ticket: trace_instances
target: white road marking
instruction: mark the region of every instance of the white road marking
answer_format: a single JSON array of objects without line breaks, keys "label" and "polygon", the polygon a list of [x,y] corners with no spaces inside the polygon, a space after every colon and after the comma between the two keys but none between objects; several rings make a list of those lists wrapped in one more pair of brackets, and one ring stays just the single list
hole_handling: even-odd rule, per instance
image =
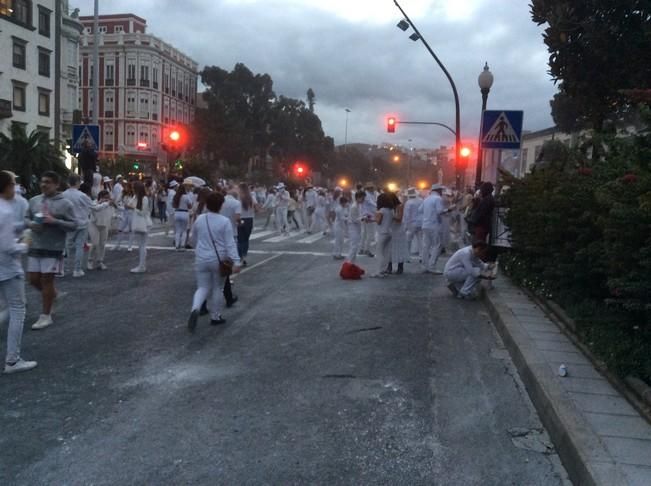
[{"label": "white road marking", "polygon": [[241,270],[238,274],[231,275],[231,279],[234,279],[243,274],[253,269],[263,265],[269,262],[270,261],[282,256],[282,254],[275,254],[270,257],[263,260],[251,266],[246,267]]},{"label": "white road marking", "polygon": [[[333,256],[329,253],[302,251],[290,251],[276,250],[272,251],[258,250],[250,250],[249,253],[259,255],[272,255],[276,256],[287,255],[295,255],[302,256],[300,255],[315,256]],[[148,245],[146,249],[152,250],[176,252],[175,247],[165,246],[160,246]],[[116,245],[107,243],[106,248],[110,250],[114,249]],[[194,252],[194,249],[186,249],[179,252],[179,253],[188,252]],[[136,251],[138,247],[134,247],[134,251]]]},{"label": "white road marking", "polygon": [[257,233],[253,233],[250,237],[250,240],[254,240],[258,239],[263,238],[270,235],[275,233],[276,232],[272,230],[268,230],[266,231],[262,231]]},{"label": "white road marking", "polygon": [[325,237],[326,236],[321,233],[316,233],[318,234],[311,235],[305,238],[298,240],[297,243],[308,244],[314,243],[315,242]]},{"label": "white road marking", "polygon": [[278,236],[264,240],[263,241],[263,242],[268,243],[276,243],[284,241],[299,235],[302,234],[299,232],[291,232],[287,234],[282,234]]}]

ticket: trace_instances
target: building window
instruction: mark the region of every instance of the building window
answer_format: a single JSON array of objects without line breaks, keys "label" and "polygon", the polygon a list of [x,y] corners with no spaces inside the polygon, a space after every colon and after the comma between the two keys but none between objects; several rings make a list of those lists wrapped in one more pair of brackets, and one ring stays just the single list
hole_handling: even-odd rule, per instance
[{"label": "building window", "polygon": [[13,66],[20,69],[26,69],[26,42],[17,38],[13,38]]},{"label": "building window", "polygon": [[112,125],[106,125],[104,128],[104,150],[107,151],[113,151],[113,146],[114,130]]},{"label": "building window", "polygon": [[107,27],[105,26],[99,26],[98,28],[98,32],[101,34],[106,34],[107,32]]},{"label": "building window", "polygon": [[89,27],[85,27],[84,29],[84,33],[86,34],[90,34],[92,33],[92,29]]},{"label": "building window", "polygon": [[130,86],[135,86],[136,82],[136,65],[134,64],[128,64],[127,69],[127,85]]},{"label": "building window", "polygon": [[50,38],[50,16],[51,12],[39,5],[38,8],[39,11],[38,16],[38,26],[39,34],[43,35]]},{"label": "building window", "polygon": [[124,29],[122,25],[118,25],[114,27],[114,33],[121,33],[125,30]]},{"label": "building window", "polygon": [[46,77],[50,77],[50,51],[40,48],[39,47],[38,60],[38,70],[39,74]]},{"label": "building window", "polygon": [[26,85],[22,83],[16,83],[16,81],[13,85],[13,109],[17,111],[26,111]]},{"label": "building window", "polygon": [[127,127],[126,145],[129,147],[134,147],[136,143],[135,141],[136,133],[135,129],[132,125]]},{"label": "building window", "polygon": [[111,86],[114,85],[114,79],[115,68],[113,64],[106,64],[105,69],[105,85]]},{"label": "building window", "polygon": [[[13,0],[11,8],[5,7],[3,8],[7,10],[11,17],[16,21],[26,26],[31,27],[32,25],[32,2],[29,0]],[[5,1],[3,4],[9,3]]]},{"label": "building window", "polygon": [[39,89],[38,100],[38,109],[39,115],[46,116],[50,116],[50,92],[48,91]]}]

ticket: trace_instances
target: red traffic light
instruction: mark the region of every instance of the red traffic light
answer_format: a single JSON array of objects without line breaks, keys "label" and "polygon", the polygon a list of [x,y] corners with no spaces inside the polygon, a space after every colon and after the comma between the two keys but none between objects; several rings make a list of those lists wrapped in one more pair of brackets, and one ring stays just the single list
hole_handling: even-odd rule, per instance
[{"label": "red traffic light", "polygon": [[397,122],[395,117],[389,117],[387,120],[387,132],[390,133],[395,133],[396,126]]},{"label": "red traffic light", "polygon": [[169,139],[173,142],[179,142],[181,138],[181,134],[180,133],[178,130],[172,130],[169,135]]},{"label": "red traffic light", "polygon": [[294,164],[293,169],[295,176],[300,177],[307,175],[307,167],[303,164],[298,162]]},{"label": "red traffic light", "polygon": [[471,153],[471,149],[469,147],[465,147],[465,146],[460,149],[460,155],[462,158],[466,158],[470,157]]}]

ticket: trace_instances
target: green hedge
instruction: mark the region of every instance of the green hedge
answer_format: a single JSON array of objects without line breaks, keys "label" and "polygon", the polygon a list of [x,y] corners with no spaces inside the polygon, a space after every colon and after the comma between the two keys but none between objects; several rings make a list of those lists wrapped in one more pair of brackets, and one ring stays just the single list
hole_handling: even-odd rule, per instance
[{"label": "green hedge", "polygon": [[519,181],[505,174],[503,183],[509,186],[501,201],[509,208],[507,220],[512,233],[513,250],[501,257],[502,266],[517,282],[558,303],[577,321],[580,336],[612,370],[622,375],[634,375],[651,384],[651,136],[648,130],[634,137],[592,141],[602,147],[604,155],[595,160],[588,160],[580,150],[573,151],[558,143],[553,143],[545,147],[545,153],[552,153],[543,166]]}]

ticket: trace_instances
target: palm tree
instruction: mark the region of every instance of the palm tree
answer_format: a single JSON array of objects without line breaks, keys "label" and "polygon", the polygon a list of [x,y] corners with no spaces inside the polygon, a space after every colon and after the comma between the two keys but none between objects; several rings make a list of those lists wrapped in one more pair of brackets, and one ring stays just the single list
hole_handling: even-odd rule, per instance
[{"label": "palm tree", "polygon": [[43,172],[52,170],[65,176],[68,171],[63,162],[63,156],[60,150],[42,132],[35,130],[28,135],[23,125],[12,123],[10,131],[10,137],[0,132],[0,169],[12,171],[20,177],[20,181],[30,195],[38,191],[38,179]]}]

